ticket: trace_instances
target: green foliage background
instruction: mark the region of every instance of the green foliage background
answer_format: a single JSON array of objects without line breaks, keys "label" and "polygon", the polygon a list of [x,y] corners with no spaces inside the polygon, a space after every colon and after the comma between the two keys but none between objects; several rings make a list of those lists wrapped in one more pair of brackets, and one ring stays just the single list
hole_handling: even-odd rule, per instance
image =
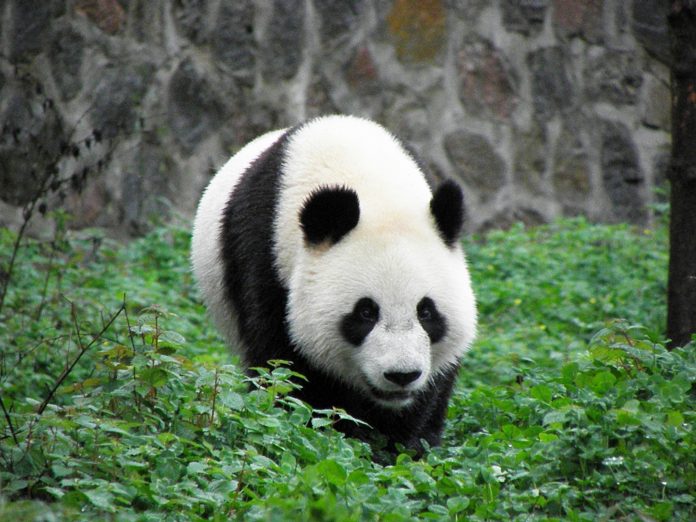
[{"label": "green foliage background", "polygon": [[[696,520],[696,392],[696,357],[693,345],[668,353],[663,343],[667,252],[666,226],[650,230],[591,224],[579,218],[533,229],[518,228],[469,239],[466,245],[480,311],[480,337],[465,360],[450,408],[443,444],[418,461],[405,453],[388,462],[374,459],[370,447],[335,432],[330,426],[342,412],[314,410],[288,396],[292,369],[280,364],[245,378],[208,322],[188,270],[189,232],[175,227],[162,228],[124,247],[92,231],[70,234],[59,231],[53,241],[25,242],[0,321],[0,391],[4,410],[0,419],[0,520],[379,520]],[[8,252],[14,239],[8,231],[1,230],[0,249]]]}]

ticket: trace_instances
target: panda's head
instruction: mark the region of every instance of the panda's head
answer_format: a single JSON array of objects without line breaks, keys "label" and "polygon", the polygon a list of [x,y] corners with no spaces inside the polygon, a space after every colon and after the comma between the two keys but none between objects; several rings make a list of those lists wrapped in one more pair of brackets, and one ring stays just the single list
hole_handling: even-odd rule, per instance
[{"label": "panda's head", "polygon": [[462,191],[456,183],[448,181],[443,183],[421,209],[411,209],[407,223],[400,215],[377,216],[379,204],[363,209],[357,193],[348,187],[318,187],[307,197],[299,213],[299,222],[303,236],[303,251],[289,281],[288,324],[293,343],[313,365],[352,386],[378,404],[392,408],[408,407],[415,397],[434,377],[457,363],[474,338],[476,326],[476,308],[465,259],[458,241],[463,219]]}]

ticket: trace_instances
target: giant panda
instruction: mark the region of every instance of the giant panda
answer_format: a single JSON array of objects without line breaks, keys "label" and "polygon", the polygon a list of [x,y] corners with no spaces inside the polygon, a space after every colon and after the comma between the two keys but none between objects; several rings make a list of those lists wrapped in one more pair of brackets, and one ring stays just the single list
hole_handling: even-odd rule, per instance
[{"label": "giant panda", "polygon": [[416,156],[378,123],[352,116],[332,115],[317,118],[291,128],[269,132],[246,145],[219,170],[205,190],[195,216],[192,240],[193,272],[212,318],[247,368],[261,366],[274,359],[291,361],[293,370],[307,377],[296,395],[316,408],[340,407],[370,427],[347,421],[337,424],[346,434],[371,441],[376,433],[392,450],[399,444],[422,452],[421,438],[431,446],[440,443],[446,411],[461,359],[476,335],[477,312],[466,261],[459,240],[464,218],[463,194],[457,183],[445,180],[432,194]]}]

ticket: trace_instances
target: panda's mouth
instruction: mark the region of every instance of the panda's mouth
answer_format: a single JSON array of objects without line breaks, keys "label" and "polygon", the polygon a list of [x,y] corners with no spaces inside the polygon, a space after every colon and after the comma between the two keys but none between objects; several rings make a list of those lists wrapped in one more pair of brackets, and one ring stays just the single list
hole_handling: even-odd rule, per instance
[{"label": "panda's mouth", "polygon": [[401,407],[406,406],[412,402],[414,396],[413,392],[404,390],[388,391],[379,389],[371,385],[369,385],[370,392],[375,400],[380,404],[391,407]]}]

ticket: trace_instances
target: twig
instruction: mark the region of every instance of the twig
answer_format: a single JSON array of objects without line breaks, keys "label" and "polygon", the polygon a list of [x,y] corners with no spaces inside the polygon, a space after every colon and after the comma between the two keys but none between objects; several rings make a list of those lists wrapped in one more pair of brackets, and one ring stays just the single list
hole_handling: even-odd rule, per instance
[{"label": "twig", "polygon": [[211,411],[209,427],[212,427],[214,423],[215,408],[218,389],[219,379],[219,369],[216,367],[215,374],[213,393],[213,397]]},{"label": "twig", "polygon": [[83,355],[100,339],[105,331],[112,325],[115,320],[125,309],[125,302],[114,315],[112,315],[106,325],[95,335],[88,345],[83,346],[80,338],[79,327],[78,330],[78,342],[80,346],[80,351],[72,363],[66,368],[63,371],[57,379],[47,396],[36,411],[37,415],[41,415],[53,397],[55,393]]},{"label": "twig", "polygon": [[48,267],[46,271],[43,288],[41,295],[41,301],[37,309],[35,316],[35,321],[39,321],[41,317],[46,303],[48,287],[50,278],[52,274],[54,260],[57,247],[54,240],[51,244],[51,250]]},{"label": "twig", "polygon": [[19,444],[11,419],[8,412],[5,407],[3,398],[1,396],[0,399],[0,405],[1,407],[7,422],[13,439],[16,445],[18,446]]}]

